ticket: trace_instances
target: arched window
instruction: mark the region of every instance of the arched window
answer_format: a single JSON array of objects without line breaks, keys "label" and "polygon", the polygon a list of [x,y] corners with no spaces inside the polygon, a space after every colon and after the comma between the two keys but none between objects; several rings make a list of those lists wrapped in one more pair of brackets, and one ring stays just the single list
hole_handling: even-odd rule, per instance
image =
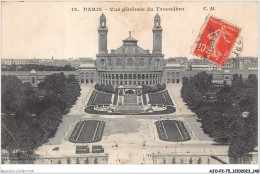
[{"label": "arched window", "polygon": [[156,59],[156,65],[159,66],[160,64],[160,60],[158,59]]},{"label": "arched window", "polygon": [[116,66],[121,66],[121,58],[116,58]]},{"label": "arched window", "polygon": [[175,72],[170,73],[172,74],[172,77],[175,77]]},{"label": "arched window", "polygon": [[176,77],[179,77],[179,72],[177,72],[176,75]]},{"label": "arched window", "polygon": [[88,71],[86,74],[86,77],[90,76],[89,75]]},{"label": "arched window", "polygon": [[167,72],[167,77],[171,76],[170,75],[170,72]]},{"label": "arched window", "polygon": [[133,58],[128,58],[127,61],[127,66],[133,66],[134,65],[134,61]]},{"label": "arched window", "polygon": [[101,59],[100,62],[101,65],[104,65],[105,60],[103,59]]},{"label": "arched window", "polygon": [[93,71],[92,73],[91,71],[90,76],[93,77],[94,75]]},{"label": "arched window", "polygon": [[111,66],[112,64],[111,58],[109,58],[108,61],[108,66]]},{"label": "arched window", "polygon": [[144,58],[141,58],[139,61],[139,65],[142,66],[146,65],[145,64]]}]

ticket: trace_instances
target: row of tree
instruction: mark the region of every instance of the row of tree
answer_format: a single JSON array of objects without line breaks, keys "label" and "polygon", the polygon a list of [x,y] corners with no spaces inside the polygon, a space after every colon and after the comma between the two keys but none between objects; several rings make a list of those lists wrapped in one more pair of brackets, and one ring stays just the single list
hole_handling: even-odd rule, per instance
[{"label": "row of tree", "polygon": [[115,88],[111,85],[110,84],[104,85],[106,84],[102,84],[96,83],[98,84],[95,84],[94,88],[99,91],[105,92],[108,93],[112,93],[117,94],[118,87],[117,89],[117,87]]},{"label": "row of tree", "polygon": [[70,65],[60,66],[51,66],[38,64],[34,64],[18,65],[13,64],[11,65],[6,65],[2,66],[2,71],[31,71],[33,69],[37,71],[75,71],[76,69]]},{"label": "row of tree", "polygon": [[166,87],[165,83],[163,84],[159,84],[152,86],[147,85],[143,85],[142,88],[143,94],[153,93],[161,91],[166,89]]},{"label": "row of tree", "polygon": [[32,151],[39,146],[48,141],[48,139],[54,136],[62,119],[62,115],[66,113],[75,102],[80,93],[80,87],[74,75],[69,75],[67,78],[63,73],[46,76],[45,80],[38,85],[38,89],[33,88],[29,83],[23,83],[15,76],[2,76],[2,104],[2,122],[1,126],[2,134],[2,140],[1,142],[2,148],[11,152],[16,149],[25,152]]},{"label": "row of tree", "polygon": [[184,100],[192,111],[196,113],[199,119],[201,119],[202,127],[205,133],[207,133],[219,143],[229,144],[229,156],[236,159],[241,158],[245,158],[257,145],[257,113],[258,115],[257,106],[257,76],[253,74],[249,75],[247,79],[243,80],[242,75],[234,74],[232,82],[231,86],[224,82],[223,86],[219,89],[215,90],[217,99],[215,102],[202,100],[207,92],[212,91],[212,75],[202,72],[193,77],[188,78],[186,77],[183,78],[183,86],[181,92]]}]

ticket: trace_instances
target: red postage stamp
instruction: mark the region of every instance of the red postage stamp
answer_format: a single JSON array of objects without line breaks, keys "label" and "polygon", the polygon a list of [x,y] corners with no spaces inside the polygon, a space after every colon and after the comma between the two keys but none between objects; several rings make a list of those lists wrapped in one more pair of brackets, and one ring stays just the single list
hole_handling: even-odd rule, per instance
[{"label": "red postage stamp", "polygon": [[205,58],[215,63],[220,66],[223,66],[228,58],[233,47],[241,31],[241,29],[222,20],[212,16],[208,16],[206,20],[205,24],[195,44],[195,48],[193,52],[193,54],[194,54],[200,57]]}]

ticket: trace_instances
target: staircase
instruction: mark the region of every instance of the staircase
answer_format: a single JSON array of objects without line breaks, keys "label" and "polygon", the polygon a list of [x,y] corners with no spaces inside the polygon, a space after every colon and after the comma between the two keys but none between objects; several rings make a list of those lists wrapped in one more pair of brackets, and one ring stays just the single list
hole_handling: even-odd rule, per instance
[{"label": "staircase", "polygon": [[144,112],[144,110],[142,106],[132,105],[121,105],[123,106],[118,106],[116,110],[115,111],[119,113],[126,114],[135,114]]},{"label": "staircase", "polygon": [[137,96],[133,95],[135,96],[124,96],[124,105],[137,105]]}]

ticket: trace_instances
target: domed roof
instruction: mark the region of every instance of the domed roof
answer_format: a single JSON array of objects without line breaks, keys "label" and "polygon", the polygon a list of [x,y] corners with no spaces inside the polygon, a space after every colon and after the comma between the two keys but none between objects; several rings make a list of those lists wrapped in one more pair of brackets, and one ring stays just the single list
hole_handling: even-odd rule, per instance
[{"label": "domed roof", "polygon": [[122,46],[117,49],[113,51],[113,54],[148,54],[150,53],[146,50],[145,50],[137,45],[138,40],[137,40],[131,36],[129,36],[129,37],[123,40],[123,46]]},{"label": "domed roof", "polygon": [[36,74],[36,72],[33,68],[30,72],[32,74]]}]

